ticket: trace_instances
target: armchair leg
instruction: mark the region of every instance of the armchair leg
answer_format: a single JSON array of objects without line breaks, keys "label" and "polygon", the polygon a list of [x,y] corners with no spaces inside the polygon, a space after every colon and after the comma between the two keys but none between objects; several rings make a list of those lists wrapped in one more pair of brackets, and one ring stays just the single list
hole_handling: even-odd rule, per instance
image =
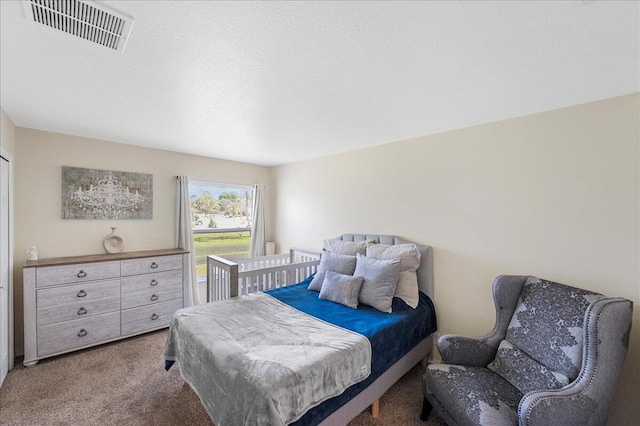
[{"label": "armchair leg", "polygon": [[425,398],[423,398],[423,405],[422,412],[420,418],[421,421],[427,421],[429,417],[433,407],[431,403]]}]

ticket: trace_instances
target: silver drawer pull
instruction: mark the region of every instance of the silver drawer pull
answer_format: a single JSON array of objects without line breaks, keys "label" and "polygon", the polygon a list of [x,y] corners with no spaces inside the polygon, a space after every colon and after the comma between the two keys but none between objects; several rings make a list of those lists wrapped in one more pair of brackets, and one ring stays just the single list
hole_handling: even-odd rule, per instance
[{"label": "silver drawer pull", "polygon": [[158,300],[158,296],[154,294],[151,296],[151,301],[155,301]]},{"label": "silver drawer pull", "polygon": [[77,297],[81,298],[86,296],[87,294],[84,290],[80,290],[77,294]]},{"label": "silver drawer pull", "polygon": [[157,314],[153,313],[151,317],[151,320],[157,320],[159,318]]},{"label": "silver drawer pull", "polygon": [[152,262],[151,267],[151,269],[155,269],[158,268],[159,265],[155,262]]},{"label": "silver drawer pull", "polygon": [[87,335],[88,333],[85,329],[81,329],[79,333],[78,334],[79,337],[83,337]]},{"label": "silver drawer pull", "polygon": [[82,270],[81,269],[77,275],[78,278],[83,278],[87,276],[87,273],[84,271]]},{"label": "silver drawer pull", "polygon": [[158,281],[154,279],[153,278],[150,285],[153,286],[154,286],[158,285]]},{"label": "silver drawer pull", "polygon": [[79,315],[83,315],[87,313],[87,310],[83,307],[82,307],[78,310],[77,314]]}]

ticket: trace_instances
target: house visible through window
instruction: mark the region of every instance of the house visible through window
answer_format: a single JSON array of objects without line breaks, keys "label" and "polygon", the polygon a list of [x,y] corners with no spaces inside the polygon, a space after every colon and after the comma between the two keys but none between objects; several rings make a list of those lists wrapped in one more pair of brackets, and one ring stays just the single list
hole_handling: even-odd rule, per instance
[{"label": "house visible through window", "polygon": [[242,186],[193,180],[189,184],[189,191],[191,199],[192,223],[196,260],[196,267],[199,282],[206,282],[206,256],[211,255],[217,255],[231,260],[248,257],[251,236],[252,192],[252,186]]}]

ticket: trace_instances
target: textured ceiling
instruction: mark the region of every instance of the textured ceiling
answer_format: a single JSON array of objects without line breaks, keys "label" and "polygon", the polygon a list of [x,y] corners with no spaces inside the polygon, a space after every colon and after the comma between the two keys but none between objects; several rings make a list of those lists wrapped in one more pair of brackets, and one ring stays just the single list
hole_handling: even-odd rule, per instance
[{"label": "textured ceiling", "polygon": [[561,2],[254,2],[100,1],[136,19],[127,47],[122,54],[26,20],[21,2],[1,1],[0,104],[17,126],[265,165],[281,164],[563,107],[640,91],[640,10],[638,2],[579,1]]}]

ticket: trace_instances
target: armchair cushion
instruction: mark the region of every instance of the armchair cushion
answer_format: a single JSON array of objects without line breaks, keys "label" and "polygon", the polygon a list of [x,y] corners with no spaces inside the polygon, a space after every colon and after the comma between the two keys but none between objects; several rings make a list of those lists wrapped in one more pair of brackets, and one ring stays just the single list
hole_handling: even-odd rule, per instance
[{"label": "armchair cushion", "polygon": [[[449,423],[456,424],[495,425],[518,424],[518,406],[523,394],[503,378],[484,367],[473,367],[442,364],[433,364],[428,367],[425,378],[425,394],[430,400],[447,401],[446,412],[441,412],[445,420],[449,419]],[[457,423],[450,420],[456,419]],[[461,418],[466,420],[460,422]]]}]

